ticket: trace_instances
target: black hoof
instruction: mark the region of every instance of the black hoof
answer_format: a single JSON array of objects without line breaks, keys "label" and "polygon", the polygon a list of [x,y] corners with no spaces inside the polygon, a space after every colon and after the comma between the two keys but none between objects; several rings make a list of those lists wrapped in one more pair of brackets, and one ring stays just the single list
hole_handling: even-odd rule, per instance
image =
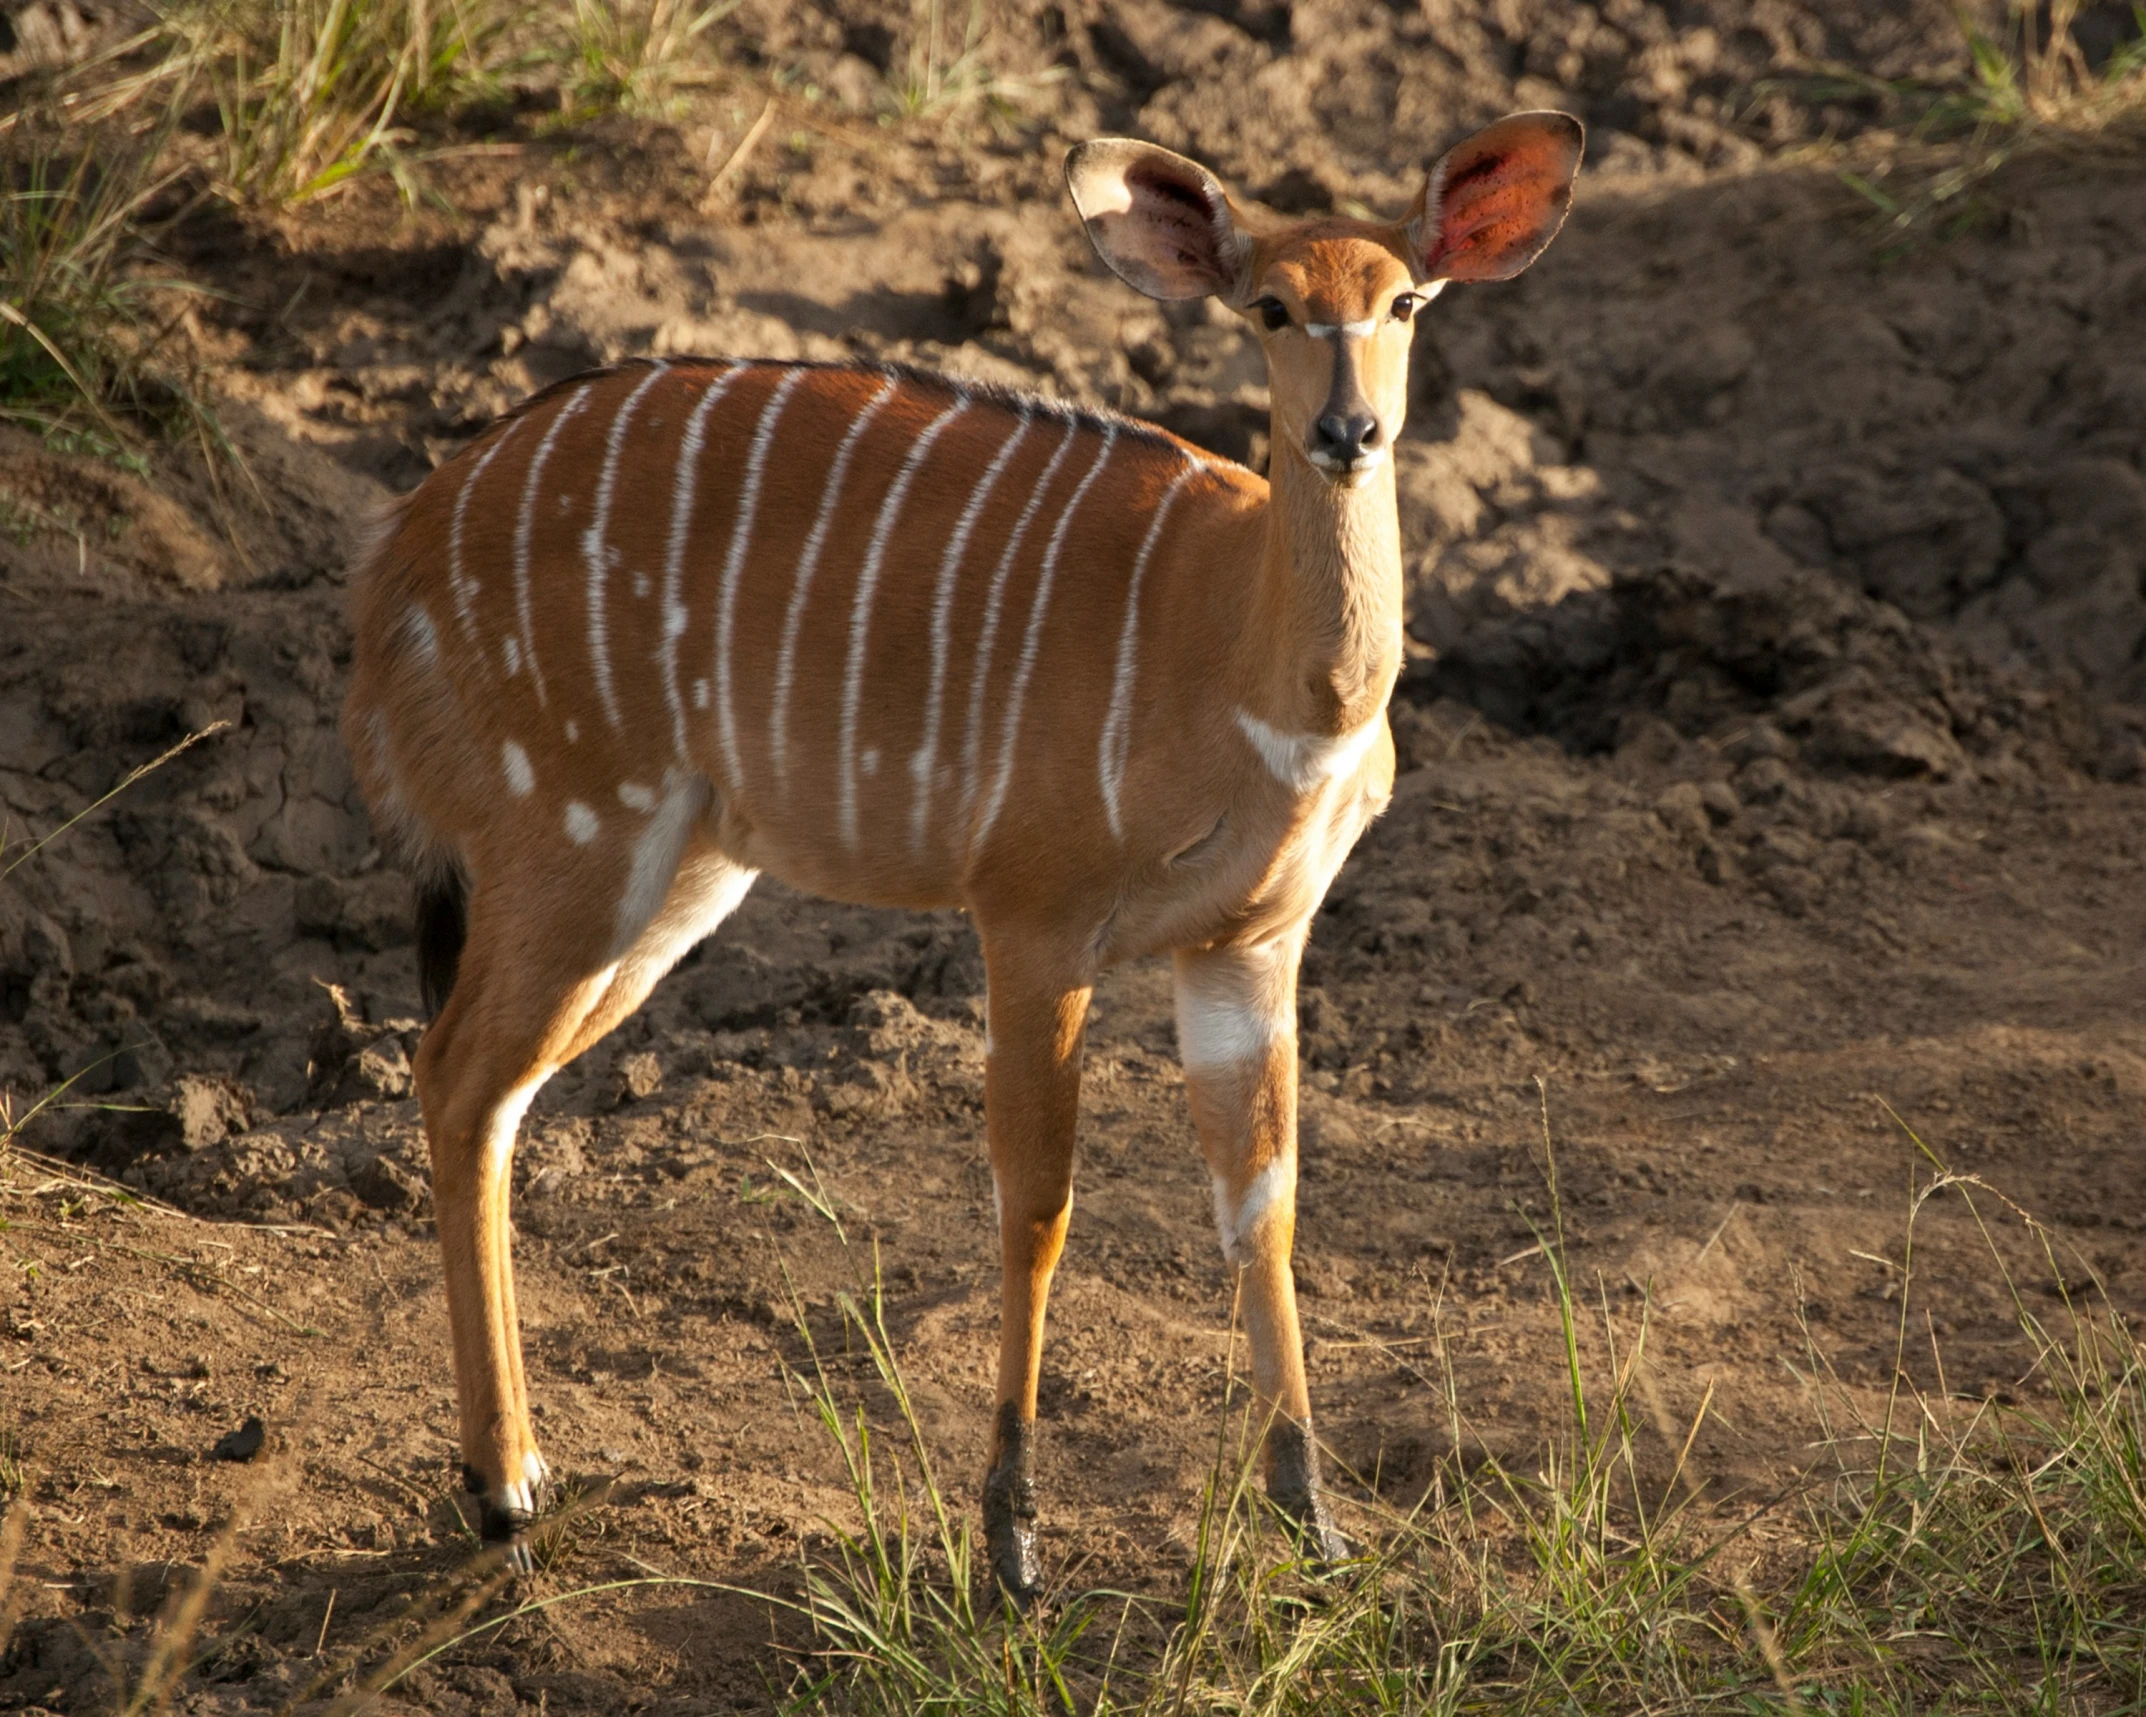
[{"label": "black hoof", "polygon": [[503,1503],[473,1468],[464,1467],[465,1489],[477,1498],[479,1540],[484,1547],[501,1549],[503,1565],[515,1575],[528,1575],[535,1571],[529,1535],[534,1519],[534,1508]]},{"label": "black hoof", "polygon": [[1042,1576],[1034,1526],[1036,1515],[1033,1476],[1033,1424],[1022,1420],[1009,1403],[999,1410],[997,1455],[982,1492],[987,1554],[993,1576],[1005,1596],[1021,1611],[1032,1609],[1042,1597]]},{"label": "black hoof", "polygon": [[1268,1497],[1289,1527],[1305,1559],[1327,1565],[1347,1561],[1357,1550],[1335,1526],[1320,1483],[1315,1449],[1305,1429],[1287,1420],[1278,1420],[1269,1433],[1270,1464]]}]

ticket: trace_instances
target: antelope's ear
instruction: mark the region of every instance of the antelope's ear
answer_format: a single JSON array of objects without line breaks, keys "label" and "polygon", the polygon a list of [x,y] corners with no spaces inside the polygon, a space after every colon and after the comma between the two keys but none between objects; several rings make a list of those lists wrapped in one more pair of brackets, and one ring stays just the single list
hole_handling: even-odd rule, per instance
[{"label": "antelope's ear", "polygon": [[1218,295],[1233,303],[1243,290],[1252,246],[1220,182],[1197,163],[1155,145],[1108,137],[1079,144],[1066,157],[1068,189],[1093,246],[1106,265],[1136,290],[1158,299],[1179,300]]},{"label": "antelope's ear", "polygon": [[1510,115],[1457,144],[1432,168],[1405,226],[1418,280],[1497,281],[1515,277],[1537,258],[1563,225],[1584,146],[1584,129],[1575,117],[1555,110]]}]

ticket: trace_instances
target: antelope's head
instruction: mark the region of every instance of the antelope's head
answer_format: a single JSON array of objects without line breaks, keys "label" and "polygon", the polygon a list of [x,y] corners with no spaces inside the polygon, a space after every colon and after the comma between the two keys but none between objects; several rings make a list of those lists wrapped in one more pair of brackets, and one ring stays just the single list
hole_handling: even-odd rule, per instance
[{"label": "antelope's head", "polygon": [[1409,214],[1392,224],[1333,216],[1291,222],[1235,204],[1219,180],[1196,163],[1160,147],[1126,139],[1099,139],[1075,147],[1066,161],[1069,190],[1091,241],[1107,266],[1137,290],[1163,301],[1216,296],[1248,320],[1263,344],[1269,368],[1275,459],[1297,457],[1335,483],[1354,486],[1384,463],[1405,414],[1412,317],[1450,281],[1497,281],[1518,275],[1543,251],[1563,223],[1584,143],[1581,124],[1566,113],[1543,111],[1511,115],[1457,144],[1431,168]]}]

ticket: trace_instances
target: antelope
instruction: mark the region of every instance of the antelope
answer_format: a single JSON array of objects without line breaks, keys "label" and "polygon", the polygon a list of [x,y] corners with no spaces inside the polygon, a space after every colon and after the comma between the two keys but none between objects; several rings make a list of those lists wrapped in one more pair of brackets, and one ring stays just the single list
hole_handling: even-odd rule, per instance
[{"label": "antelope", "polygon": [[519,1122],[543,1082],[629,1016],[668,968],[734,910],[759,872],[846,902],[967,910],[987,966],[985,1109],[1003,1275],[995,1421],[981,1499],[991,1569],[1017,1604],[1040,1595],[1033,1448],[1046,1299],[1067,1231],[1084,1017],[1101,967],[1169,952],[1184,1079],[1249,1343],[1270,1498],[1315,1559],[1347,1555],[1323,1496],[1291,1273],[1296,1171],[1296,972],[1312,915],[1350,847],[1390,797],[1395,757],[1384,712],[1402,659],[1402,572],[1391,447],[1404,419],[1413,315],[1449,282],[1508,280],[1534,261],[1562,225],[1584,140],[1570,115],[1538,111],[1501,119],[1440,158],[1404,219],[1284,219],[1239,203],[1199,164],[1122,138],[1080,144],[1065,163],[1072,203],[1104,264],[1154,299],[1219,298],[1260,339],[1271,375],[1271,474],[1266,480],[1142,421],[902,368],[696,358],[625,362],[554,385],[492,425],[394,508],[356,583],[354,670],[342,725],[382,840],[417,877],[417,958],[430,1022],[416,1061],[450,1315],[462,1457],[485,1537],[520,1569],[547,1468],[532,1431],[509,1251],[510,1162]]}]

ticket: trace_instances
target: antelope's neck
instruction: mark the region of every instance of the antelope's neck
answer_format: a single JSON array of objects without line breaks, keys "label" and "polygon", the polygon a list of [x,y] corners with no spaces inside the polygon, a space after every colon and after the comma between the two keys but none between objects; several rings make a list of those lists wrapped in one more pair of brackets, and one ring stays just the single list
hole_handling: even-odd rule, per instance
[{"label": "antelope's neck", "polygon": [[1278,452],[1272,470],[1259,595],[1254,608],[1253,647],[1261,662],[1248,712],[1279,732],[1332,737],[1356,732],[1383,712],[1402,659],[1402,572],[1393,466],[1390,457],[1356,487],[1338,486],[1287,453]]}]

